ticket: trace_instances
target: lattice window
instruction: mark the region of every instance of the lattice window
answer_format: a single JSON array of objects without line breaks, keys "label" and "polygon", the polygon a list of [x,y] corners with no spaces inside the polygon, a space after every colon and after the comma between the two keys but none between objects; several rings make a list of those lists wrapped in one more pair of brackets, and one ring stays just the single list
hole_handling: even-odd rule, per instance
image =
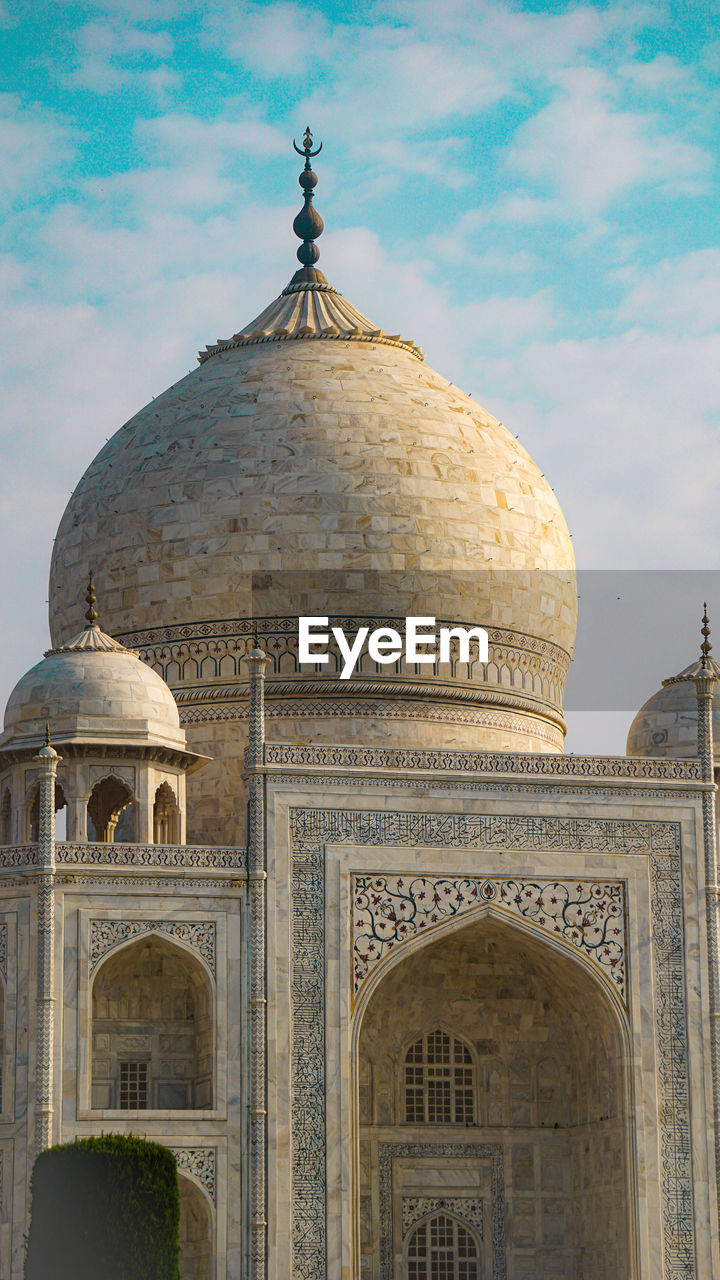
[{"label": "lattice window", "polygon": [[438,1214],[429,1220],[419,1224],[412,1233],[408,1246],[408,1280],[481,1280],[480,1261],[477,1243],[470,1231],[457,1221],[444,1214]]},{"label": "lattice window", "polygon": [[424,1123],[468,1125],[474,1123],[474,1070],[470,1051],[462,1041],[440,1030],[435,1030],[415,1042],[408,1051],[405,1062],[405,1119],[407,1123]]},{"label": "lattice window", "polygon": [[119,1103],[120,1109],[134,1110],[139,1109],[147,1109],[148,1103],[148,1063],[144,1061],[125,1061],[119,1063],[120,1071],[120,1094]]}]

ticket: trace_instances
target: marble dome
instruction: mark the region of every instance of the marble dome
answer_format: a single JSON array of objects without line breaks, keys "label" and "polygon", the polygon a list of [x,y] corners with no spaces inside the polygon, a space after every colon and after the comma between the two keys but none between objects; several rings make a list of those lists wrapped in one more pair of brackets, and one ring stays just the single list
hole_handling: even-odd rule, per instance
[{"label": "marble dome", "polygon": [[53,740],[60,743],[104,744],[160,746],[185,752],[186,738],[172,693],[161,677],[134,654],[107,635],[96,625],[89,625],[67,645],[47,652],[43,659],[22,677],[11,694],[6,707],[0,751],[17,750],[33,746],[43,741],[46,723],[51,724]]},{"label": "marble dome", "polygon": [[[78,484],[61,521],[54,547],[50,586],[51,634],[57,645],[78,628],[74,583],[92,568],[102,597],[105,625],[161,673],[175,693],[191,746],[218,759],[204,773],[197,838],[229,840],[238,806],[247,706],[247,671],[242,659],[256,630],[270,658],[267,687],[270,736],[283,740],[546,751],[563,749],[563,691],[577,624],[573,549],[562,511],[548,481],[513,434],[476,402],[427,366],[417,345],[377,327],[325,281],[303,244],[302,268],[279,297],[252,323],[202,352],[199,366],[136,414],[105,445]],[[483,625],[490,633],[489,663],[408,669],[364,662],[352,681],[340,682],[337,667],[298,668],[297,619],[303,613],[326,615],[353,631],[362,621],[381,626],[417,613],[450,624]],[[215,812],[229,816],[214,826]]]},{"label": "marble dome", "polygon": [[[697,730],[698,722],[695,677],[699,666],[697,659],[677,675],[664,681],[662,687],[645,702],[633,720],[628,734],[626,751],[629,757],[686,757],[698,755]],[[713,689],[713,735],[715,743],[720,743],[720,666],[710,657],[709,665],[718,680]]]}]

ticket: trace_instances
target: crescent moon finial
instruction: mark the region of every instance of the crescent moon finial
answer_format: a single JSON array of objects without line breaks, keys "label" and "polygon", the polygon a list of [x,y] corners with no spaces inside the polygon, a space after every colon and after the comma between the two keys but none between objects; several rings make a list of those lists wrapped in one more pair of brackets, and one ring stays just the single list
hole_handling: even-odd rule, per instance
[{"label": "crescent moon finial", "polygon": [[298,146],[293,138],[293,146],[298,155],[304,156],[306,160],[306,168],[310,168],[309,159],[319,154],[322,149],[322,141],[317,148],[313,151],[313,141],[311,132],[308,125],[303,138],[303,146],[301,150]]},{"label": "crescent moon finial", "polygon": [[707,609],[707,603],[705,603],[702,621],[701,633],[703,637],[703,641],[701,645],[701,664],[704,670],[708,667],[708,660],[712,645],[708,639],[711,633]]},{"label": "crescent moon finial", "polygon": [[293,229],[302,242],[297,251],[297,256],[302,266],[292,279],[291,285],[306,284],[326,284],[324,276],[314,267],[319,257],[319,251],[315,242],[323,230],[323,221],[313,204],[314,189],[318,180],[311,166],[311,158],[319,154],[322,149],[322,143],[313,150],[313,140],[309,125],[307,126],[303,138],[302,150],[293,138],[293,147],[296,153],[305,159],[304,169],[299,178],[299,182],[304,194],[304,206],[294,220]]}]

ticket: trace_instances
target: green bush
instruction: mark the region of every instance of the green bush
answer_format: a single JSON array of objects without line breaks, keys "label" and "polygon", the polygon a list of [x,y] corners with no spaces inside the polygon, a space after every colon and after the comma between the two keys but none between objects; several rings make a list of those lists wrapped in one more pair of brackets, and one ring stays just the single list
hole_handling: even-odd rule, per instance
[{"label": "green bush", "polygon": [[32,1176],[32,1208],[24,1280],[124,1280],[178,1280],[178,1240],[179,1200],[176,1162],[170,1150],[158,1144],[122,1135],[105,1135],[51,1148],[37,1157]]}]

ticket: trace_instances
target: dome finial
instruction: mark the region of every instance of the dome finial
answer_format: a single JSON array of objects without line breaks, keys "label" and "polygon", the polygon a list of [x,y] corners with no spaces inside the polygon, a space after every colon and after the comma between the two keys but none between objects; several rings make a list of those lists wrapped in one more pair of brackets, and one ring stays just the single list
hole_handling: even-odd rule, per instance
[{"label": "dome finial", "polygon": [[93,627],[97,625],[98,613],[95,607],[96,601],[96,597],[92,571],[90,571],[87,589],[85,595],[85,599],[88,606],[85,616],[87,620],[88,627]]},{"label": "dome finial", "polygon": [[314,151],[312,135],[308,126],[304,134],[302,150],[293,139],[294,150],[305,159],[305,167],[298,180],[304,192],[304,206],[293,221],[294,232],[303,242],[297,250],[297,257],[302,266],[292,279],[291,285],[319,283],[326,284],[325,277],[314,267],[319,258],[319,251],[315,242],[324,229],[323,220],[312,205],[314,190],[318,179],[311,166],[310,159],[322,151],[322,142]]},{"label": "dome finial", "polygon": [[707,670],[709,656],[712,646],[708,638],[711,633],[707,611],[707,603],[704,601],[704,613],[702,621],[701,633],[703,637],[703,641],[701,645],[701,663],[703,668]]}]

